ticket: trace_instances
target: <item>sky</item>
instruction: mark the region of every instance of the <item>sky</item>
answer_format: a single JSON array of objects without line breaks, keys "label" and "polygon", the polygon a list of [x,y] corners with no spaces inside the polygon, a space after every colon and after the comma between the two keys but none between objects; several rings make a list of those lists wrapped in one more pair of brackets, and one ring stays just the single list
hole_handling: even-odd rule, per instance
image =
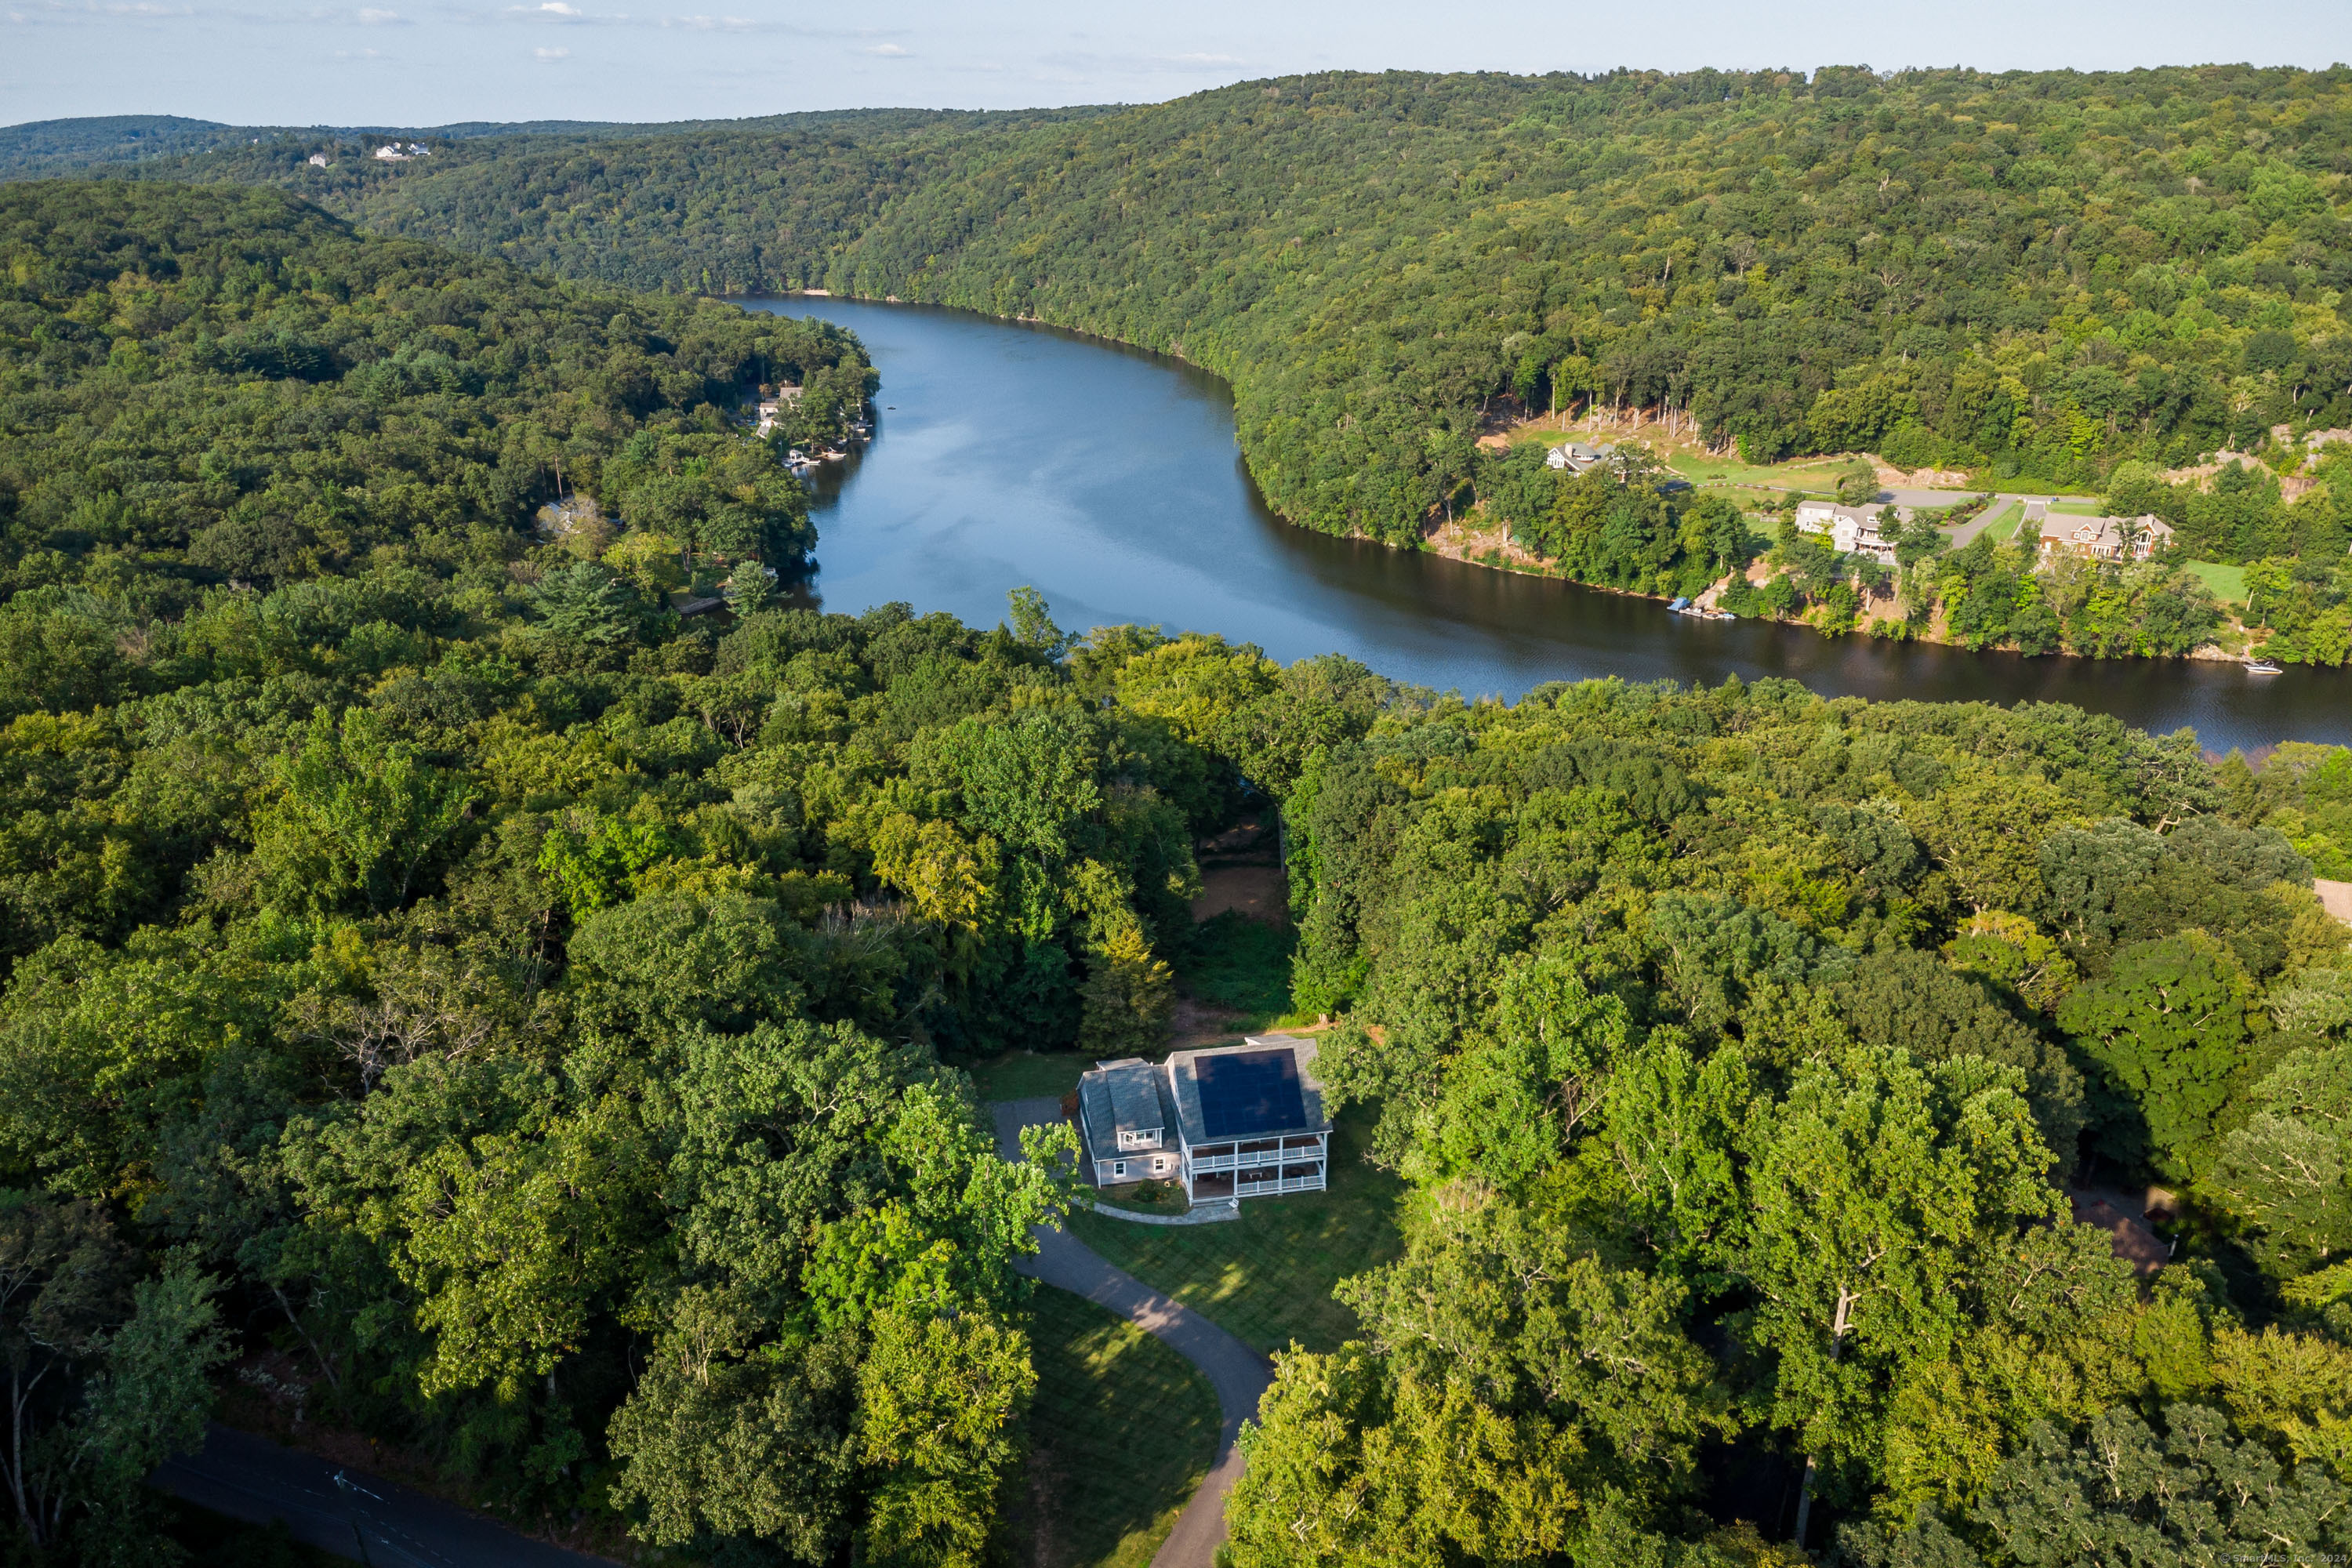
[{"label": "sky", "polygon": [[426,126],[467,121],[709,119],[853,107],[1010,108],[1160,100],[1236,81],[1329,68],[1595,72],[1622,66],[1660,68],[1948,66],[2103,68],[2219,61],[2318,67],[2352,59],[2352,0],[2255,0],[2219,8],[2209,0],[1866,0],[1865,4],[1692,0],[1670,7],[1486,0],[1474,7],[1402,0],[1171,0],[1142,5],[1052,0],[874,0],[822,6],[767,0],[0,0],[0,124],[97,114],[170,113],[240,124]]}]

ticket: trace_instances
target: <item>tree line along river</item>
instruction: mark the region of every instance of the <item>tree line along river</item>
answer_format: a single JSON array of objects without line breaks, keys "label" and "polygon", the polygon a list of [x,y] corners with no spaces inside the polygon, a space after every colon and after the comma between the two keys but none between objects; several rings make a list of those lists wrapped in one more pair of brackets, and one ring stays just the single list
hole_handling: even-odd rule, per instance
[{"label": "tree line along river", "polygon": [[1339,651],[1402,682],[1514,699],[1542,682],[1617,676],[1630,681],[1791,678],[1823,694],[1913,700],[2070,702],[2161,733],[2188,725],[2214,751],[2294,740],[2352,743],[2352,679],[2343,670],[2292,668],[2277,677],[2250,677],[2234,662],[2037,658],[1818,633],[1764,621],[1704,622],[1670,614],[1662,603],[1309,531],[1285,524],[1265,507],[1238,458],[1229,389],[1217,377],[1175,361],[1066,332],[935,308],[800,298],[741,300],[746,308],[835,321],[861,336],[882,378],[875,442],[815,476],[819,551],[806,601],[849,613],[897,599],[984,626],[1001,619],[1012,587],[1034,584],[1066,627],[1139,622],[1255,643],[1281,661]]}]

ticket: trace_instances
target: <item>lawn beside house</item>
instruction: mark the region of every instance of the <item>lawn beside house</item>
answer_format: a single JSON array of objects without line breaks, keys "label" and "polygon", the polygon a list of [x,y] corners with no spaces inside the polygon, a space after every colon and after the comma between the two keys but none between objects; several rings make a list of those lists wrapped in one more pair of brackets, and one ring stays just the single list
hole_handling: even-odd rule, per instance
[{"label": "lawn beside house", "polygon": [[1066,1291],[1041,1287],[1033,1300],[1033,1356],[1039,1378],[1031,1419],[1033,1447],[1023,1485],[1007,1497],[1003,1523],[1011,1562],[1024,1568],[1146,1568],[1213,1462],[1221,1415],[1208,1383],[1173,1351],[1140,1329]]},{"label": "lawn beside house", "polygon": [[1328,1191],[1244,1200],[1237,1221],[1187,1226],[1150,1226],[1085,1213],[1071,1216],[1072,1232],[1111,1263],[1213,1320],[1260,1352],[1283,1351],[1295,1340],[1313,1352],[1329,1352],[1360,1329],[1354,1313],[1330,1297],[1337,1281],[1400,1256],[1405,1185],[1396,1175],[1371,1166],[1361,1157],[1370,1133],[1370,1113],[1360,1109],[1342,1113],[1333,1127]]},{"label": "lawn beside house", "polygon": [[2228,605],[2242,608],[2246,600],[2245,566],[2199,561],[2181,563],[2185,570],[2203,581],[2218,600]]},{"label": "lawn beside house", "polygon": [[2007,504],[1982,531],[1997,542],[2007,542],[2015,536],[2024,517],[2023,504],[2012,501]]}]

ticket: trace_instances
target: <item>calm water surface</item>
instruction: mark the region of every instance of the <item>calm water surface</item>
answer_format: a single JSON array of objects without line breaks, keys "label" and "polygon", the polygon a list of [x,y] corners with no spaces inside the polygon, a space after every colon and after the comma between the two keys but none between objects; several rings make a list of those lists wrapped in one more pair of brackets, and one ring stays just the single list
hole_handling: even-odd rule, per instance
[{"label": "calm water surface", "polygon": [[2038,658],[1818,635],[1766,622],[1704,623],[1668,614],[1662,604],[1319,534],[1282,523],[1264,505],[1238,460],[1229,389],[1218,378],[1172,361],[1055,331],[929,308],[799,299],[747,300],[748,308],[835,321],[860,335],[883,378],[876,440],[861,454],[820,470],[815,514],[821,538],[812,598],[850,614],[895,599],[986,626],[1002,619],[1009,589],[1034,584],[1066,627],[1148,622],[1253,642],[1281,661],[1337,650],[1402,681],[1514,699],[1542,681],[1604,677],[1717,683],[1729,676],[1792,678],[1822,694],[1941,700],[2063,701],[2109,713],[2158,732],[2189,726],[2214,750],[2296,739],[2352,743],[2352,681],[2345,671],[2294,669],[2251,679],[2231,664]]}]

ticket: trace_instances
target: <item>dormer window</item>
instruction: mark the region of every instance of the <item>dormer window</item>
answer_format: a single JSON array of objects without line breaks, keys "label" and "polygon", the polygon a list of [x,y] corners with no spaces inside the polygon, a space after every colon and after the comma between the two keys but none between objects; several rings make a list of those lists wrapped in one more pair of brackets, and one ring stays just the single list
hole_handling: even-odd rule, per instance
[{"label": "dormer window", "polygon": [[1145,1149],[1155,1148],[1160,1145],[1162,1130],[1155,1128],[1147,1130],[1120,1130],[1118,1133],[1118,1145],[1122,1149]]}]

